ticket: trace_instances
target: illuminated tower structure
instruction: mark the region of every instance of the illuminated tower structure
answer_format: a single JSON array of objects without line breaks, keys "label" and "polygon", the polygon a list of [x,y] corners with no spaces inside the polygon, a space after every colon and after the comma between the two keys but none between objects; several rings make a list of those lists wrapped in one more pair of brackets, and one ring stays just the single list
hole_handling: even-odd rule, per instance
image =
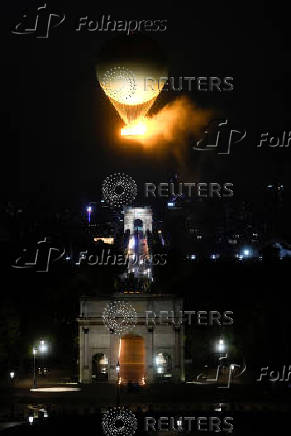
[{"label": "illuminated tower structure", "polygon": [[152,253],[150,253],[149,242],[149,234],[152,233],[152,212],[151,208],[147,206],[141,207],[124,207],[124,232],[126,235],[126,254],[129,258],[127,275],[133,274],[134,278],[139,279],[148,279],[152,280]]},{"label": "illuminated tower structure", "polygon": [[[144,293],[140,288],[136,291],[126,291],[119,293],[114,293],[110,296],[82,297],[80,301],[80,314],[77,319],[79,331],[79,382],[84,383],[90,383],[100,381],[107,381],[111,383],[128,383],[129,381],[141,384],[157,382],[162,379],[178,383],[185,381],[184,368],[184,348],[183,344],[184,330],[182,311],[183,307],[183,302],[181,298],[174,295],[160,292],[156,293]],[[152,211],[150,207],[125,207],[124,212],[124,225],[126,253],[130,256],[137,257],[139,261],[128,265],[127,275],[132,274],[141,281],[152,278],[152,272],[151,251],[149,241],[152,230]]]}]

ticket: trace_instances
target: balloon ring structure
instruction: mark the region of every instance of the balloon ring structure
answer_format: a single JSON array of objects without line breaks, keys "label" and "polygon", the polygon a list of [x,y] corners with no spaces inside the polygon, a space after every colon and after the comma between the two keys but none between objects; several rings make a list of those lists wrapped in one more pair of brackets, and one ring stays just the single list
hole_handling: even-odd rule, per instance
[{"label": "balloon ring structure", "polygon": [[119,66],[114,66],[105,72],[103,76],[102,82],[102,86],[108,96],[117,101],[122,101],[126,102],[128,100],[133,96],[136,91],[136,87],[135,78],[133,74],[130,70],[125,67]]},{"label": "balloon ring structure", "polygon": [[120,301],[114,301],[106,305],[103,314],[103,319],[104,323],[109,330],[115,334],[123,334],[128,332],[132,330],[135,326],[137,319],[137,315],[136,311],[133,306],[126,302]]},{"label": "balloon ring structure", "polygon": [[135,181],[131,177],[126,174],[122,173],[115,173],[110,175],[103,181],[102,188],[102,192],[104,200],[112,207],[120,207],[125,206],[133,202],[137,194],[137,186]]},{"label": "balloon ring structure", "polygon": [[137,420],[135,416],[132,411],[123,407],[113,407],[108,410],[104,415],[102,420],[102,424],[103,430],[106,436],[133,436],[137,429]]}]

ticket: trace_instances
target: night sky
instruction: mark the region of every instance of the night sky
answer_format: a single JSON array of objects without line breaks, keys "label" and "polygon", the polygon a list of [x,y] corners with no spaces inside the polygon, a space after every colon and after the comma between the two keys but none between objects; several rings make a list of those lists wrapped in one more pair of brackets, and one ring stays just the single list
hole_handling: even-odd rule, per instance
[{"label": "night sky", "polygon": [[[262,2],[210,2],[189,2],[169,4],[168,2],[123,3],[55,1],[47,2],[50,10],[67,15],[65,22],[52,31],[48,39],[38,39],[33,35],[12,35],[11,30],[21,19],[23,13],[34,14],[35,8],[44,2],[10,1],[5,4],[5,44],[2,50],[2,66],[1,113],[2,126],[1,187],[3,198],[25,199],[32,196],[48,198],[60,203],[74,201],[84,198],[93,200],[100,195],[100,184],[107,175],[122,170],[135,178],[138,183],[154,180],[167,181],[171,174],[179,169],[171,153],[159,158],[140,149],[127,153],[117,146],[114,132],[123,125],[96,80],[95,67],[98,52],[105,42],[117,36],[117,32],[78,32],[74,30],[80,16],[89,16],[100,20],[102,14],[111,15],[112,19],[167,19],[167,31],[146,33],[159,43],[169,61],[169,76],[234,76],[234,92],[183,92],[200,107],[213,110],[230,120],[234,129],[247,129],[247,139],[233,148],[231,156],[218,156],[214,153],[197,153],[192,150],[193,143],[188,140],[186,158],[189,173],[201,181],[225,181],[234,183],[237,192],[254,199],[266,185],[277,179],[290,190],[289,158],[291,149],[257,149],[260,133],[270,131],[274,136],[290,129],[290,37],[287,8],[283,2],[269,4]],[[161,95],[156,103],[158,109],[179,95],[168,92]]]}]

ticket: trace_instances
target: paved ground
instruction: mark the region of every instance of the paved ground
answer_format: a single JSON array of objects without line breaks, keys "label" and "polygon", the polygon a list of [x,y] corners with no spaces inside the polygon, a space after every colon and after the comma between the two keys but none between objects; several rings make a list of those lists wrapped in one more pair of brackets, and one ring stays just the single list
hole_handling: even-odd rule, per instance
[{"label": "paved ground", "polygon": [[[220,389],[216,386],[204,386],[192,384],[155,384],[142,387],[136,392],[129,392],[125,386],[120,388],[120,402],[134,408],[139,406],[143,409],[152,405],[156,408],[167,410],[179,406],[186,410],[194,406],[201,410],[214,410],[216,403],[224,403],[227,410],[239,410],[256,404],[267,410],[280,410],[291,409],[291,389],[275,389],[269,386],[234,385],[229,389]],[[37,404],[44,404],[50,407],[69,409],[92,409],[117,405],[117,386],[113,384],[99,383],[90,385],[78,385],[80,392],[32,392],[26,388],[9,387],[0,391],[0,414],[11,415],[12,411],[17,414],[18,409],[24,405]],[[77,387],[77,385],[56,385],[60,387]]]}]

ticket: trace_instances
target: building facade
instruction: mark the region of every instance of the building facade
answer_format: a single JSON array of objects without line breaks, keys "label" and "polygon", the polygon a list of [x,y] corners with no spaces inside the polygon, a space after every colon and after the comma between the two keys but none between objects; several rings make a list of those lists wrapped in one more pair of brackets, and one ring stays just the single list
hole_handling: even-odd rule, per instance
[{"label": "building facade", "polygon": [[[142,384],[156,382],[162,379],[174,382],[183,382],[185,378],[184,369],[183,325],[180,321],[179,315],[182,310],[182,300],[172,295],[164,294],[138,294],[116,293],[111,298],[101,297],[85,297],[80,300],[80,315],[78,319],[79,337],[79,382],[84,383],[90,383],[100,381],[116,382],[120,376],[120,382],[125,383],[130,381]],[[135,322],[128,330],[117,334],[109,328],[104,319],[104,310],[114,304],[121,304],[125,307],[130,307],[136,315]],[[118,322],[124,327],[122,314]],[[116,370],[119,363],[120,373]]]}]

